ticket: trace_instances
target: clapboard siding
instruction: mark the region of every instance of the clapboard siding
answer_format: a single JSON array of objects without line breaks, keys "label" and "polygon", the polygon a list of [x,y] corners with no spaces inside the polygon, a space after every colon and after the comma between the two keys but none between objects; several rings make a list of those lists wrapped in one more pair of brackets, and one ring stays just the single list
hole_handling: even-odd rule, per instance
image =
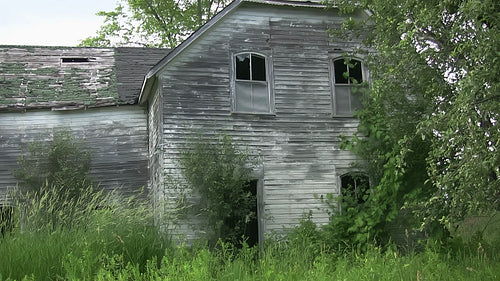
[{"label": "clapboard siding", "polygon": [[153,205],[156,210],[160,209],[161,204],[159,203],[163,198],[159,188],[163,183],[163,154],[162,143],[163,135],[162,131],[163,125],[163,108],[161,104],[162,96],[159,88],[155,87],[155,94],[149,104],[148,119],[149,147],[149,153],[148,160],[149,158],[150,175],[148,184],[153,196]]},{"label": "clapboard siding", "polygon": [[[221,134],[231,135],[237,145],[249,148],[251,154],[260,158],[260,179],[263,183],[263,231],[267,233],[296,225],[302,216],[312,210],[313,220],[320,224],[328,223],[329,218],[326,204],[321,200],[329,194],[339,194],[338,170],[344,173],[357,158],[352,153],[340,149],[340,135],[353,135],[359,122],[353,118],[334,118],[332,114],[332,95],[330,85],[329,61],[331,52],[347,51],[358,46],[357,42],[346,42],[332,43],[326,29],[340,27],[342,21],[335,10],[327,11],[315,8],[280,6],[245,2],[226,15],[168,62],[159,75],[163,102],[163,167],[165,175],[179,176],[181,172],[178,163],[180,153],[188,137],[200,133],[209,138],[216,138]],[[240,114],[231,112],[231,56],[242,51],[252,51],[261,53],[267,56],[272,66],[272,82],[275,110],[272,114]],[[188,239],[197,238],[197,221],[191,218],[180,222],[171,229],[171,233]],[[179,190],[170,188],[167,183],[164,187],[165,200],[175,200]],[[156,101],[154,95],[150,100],[150,110],[158,110],[151,107]]]},{"label": "clapboard siding", "polygon": [[136,193],[147,184],[148,172],[147,135],[146,116],[143,108],[136,106],[123,106],[84,110],[61,111],[4,112],[0,114],[0,126],[2,130],[0,136],[0,184],[0,195],[4,196],[7,189],[16,187],[16,182],[12,175],[12,170],[17,167],[17,159],[27,148],[29,143],[33,141],[49,141],[54,130],[65,130],[69,131],[83,141],[85,147],[91,151],[92,159],[91,177],[107,189],[117,189],[126,195]]}]

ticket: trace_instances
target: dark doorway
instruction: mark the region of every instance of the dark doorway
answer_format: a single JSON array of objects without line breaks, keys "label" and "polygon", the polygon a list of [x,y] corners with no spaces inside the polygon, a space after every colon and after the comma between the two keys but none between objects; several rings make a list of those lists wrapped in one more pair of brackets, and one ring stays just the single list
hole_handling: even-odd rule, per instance
[{"label": "dark doorway", "polygon": [[357,172],[352,172],[340,176],[341,180],[342,196],[351,196],[358,204],[362,204],[366,201],[369,189],[369,178],[365,174]]},{"label": "dark doorway", "polygon": [[252,214],[247,222],[246,222],[244,235],[247,239],[247,244],[251,247],[257,245],[259,241],[258,217],[257,193],[258,186],[259,180],[252,180],[247,183],[245,187],[245,191],[251,194],[254,201],[252,205]]}]

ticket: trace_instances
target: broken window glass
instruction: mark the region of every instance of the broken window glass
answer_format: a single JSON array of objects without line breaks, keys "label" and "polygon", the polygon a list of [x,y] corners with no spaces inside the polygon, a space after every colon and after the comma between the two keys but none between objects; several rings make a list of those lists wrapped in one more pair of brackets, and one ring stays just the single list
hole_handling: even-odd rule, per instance
[{"label": "broken window glass", "polygon": [[235,79],[234,108],[236,112],[255,113],[265,113],[271,111],[270,102],[270,93],[267,81],[266,58],[262,55],[251,53],[243,53],[235,56]]}]

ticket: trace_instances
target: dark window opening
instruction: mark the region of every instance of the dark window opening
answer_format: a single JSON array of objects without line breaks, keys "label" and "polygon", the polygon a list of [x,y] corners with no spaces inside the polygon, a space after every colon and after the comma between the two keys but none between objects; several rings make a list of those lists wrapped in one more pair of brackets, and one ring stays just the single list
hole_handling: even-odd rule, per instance
[{"label": "dark window opening", "polygon": [[346,197],[347,200],[352,199],[352,203],[363,204],[367,200],[369,193],[369,177],[362,173],[348,173],[341,176],[341,182],[342,196]]},{"label": "dark window opening", "polygon": [[62,58],[62,62],[65,63],[84,63],[92,61],[90,60],[95,60],[95,58],[91,58],[75,57],[68,57],[66,58]]},{"label": "dark window opening", "polygon": [[13,227],[13,207],[5,206],[0,206],[0,232],[2,236],[12,231]]}]

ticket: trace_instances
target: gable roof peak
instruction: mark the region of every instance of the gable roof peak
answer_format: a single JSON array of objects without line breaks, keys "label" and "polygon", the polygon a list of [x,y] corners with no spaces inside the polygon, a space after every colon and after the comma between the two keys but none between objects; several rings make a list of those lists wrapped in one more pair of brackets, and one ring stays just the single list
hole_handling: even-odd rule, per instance
[{"label": "gable roof peak", "polygon": [[319,8],[325,8],[324,0],[234,0],[221,11],[182,42],[154,66],[150,70],[145,76],[138,102],[141,104],[145,102],[154,83],[155,75],[160,71],[174,58],[185,49],[193,42],[228,14],[230,13],[243,3],[255,3],[278,6],[300,7]]}]

